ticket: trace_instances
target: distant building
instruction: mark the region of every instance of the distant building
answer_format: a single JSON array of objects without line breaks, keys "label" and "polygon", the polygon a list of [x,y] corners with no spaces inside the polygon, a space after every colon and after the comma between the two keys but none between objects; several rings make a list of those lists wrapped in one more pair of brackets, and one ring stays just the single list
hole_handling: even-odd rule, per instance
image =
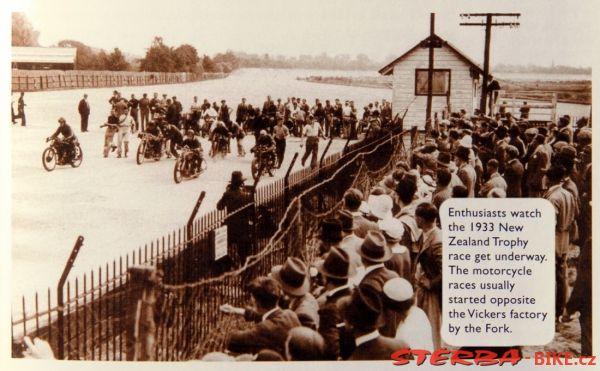
[{"label": "distant building", "polygon": [[464,109],[471,114],[478,105],[478,97],[480,93],[478,87],[480,76],[484,74],[481,68],[448,42],[435,35],[428,37],[399,57],[378,71],[383,75],[393,75],[393,92],[392,101],[394,117],[398,113],[401,118],[408,108],[404,119],[405,127],[417,126],[423,128],[425,124],[428,88],[429,45],[430,41],[437,46],[434,50],[434,62],[432,112],[440,115],[444,111],[457,111]]},{"label": "distant building", "polygon": [[13,69],[42,70],[73,70],[75,66],[76,48],[40,47],[12,47],[12,54],[11,65]]}]

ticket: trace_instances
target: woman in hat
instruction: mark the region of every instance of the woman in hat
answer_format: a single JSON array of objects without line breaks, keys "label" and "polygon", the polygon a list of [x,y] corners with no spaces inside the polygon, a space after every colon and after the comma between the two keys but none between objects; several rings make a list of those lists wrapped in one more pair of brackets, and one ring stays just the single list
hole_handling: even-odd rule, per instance
[{"label": "woman in hat", "polygon": [[385,239],[386,244],[390,249],[392,253],[391,259],[384,263],[387,268],[397,273],[399,276],[409,280],[411,279],[411,266],[410,253],[406,246],[400,244],[400,241],[404,234],[404,228],[402,222],[394,218],[389,218],[379,222],[379,226]]},{"label": "woman in hat", "polygon": [[387,281],[383,288],[385,297],[384,298],[386,305],[396,311],[399,319],[399,323],[396,331],[395,338],[406,342],[413,349],[422,349],[430,351],[434,351],[431,325],[427,316],[423,310],[415,305],[415,298],[413,288],[410,282],[403,278],[396,278]]}]

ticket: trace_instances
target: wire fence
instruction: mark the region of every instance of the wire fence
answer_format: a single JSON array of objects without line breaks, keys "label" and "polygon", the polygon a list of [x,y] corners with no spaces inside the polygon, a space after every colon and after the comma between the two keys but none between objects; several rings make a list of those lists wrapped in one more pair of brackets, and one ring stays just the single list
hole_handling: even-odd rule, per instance
[{"label": "wire fence", "polygon": [[[302,169],[274,182],[248,189],[254,196],[247,205],[231,212],[214,210],[179,229],[81,276],[67,281],[64,289],[63,324],[60,329],[57,322],[59,308],[52,303],[58,292],[48,289],[44,303],[39,300],[42,296],[36,293],[34,303],[27,303],[22,298],[21,313],[12,315],[12,357],[22,356],[22,338],[27,335],[47,340],[59,358],[78,360],[126,360],[129,347],[128,336],[137,313],[130,310],[133,290],[128,272],[135,266],[153,266],[163,273],[156,305],[156,343],[154,349],[154,359],[164,361],[194,359],[209,351],[222,350],[228,331],[244,325],[240,321],[222,316],[219,310],[221,304],[241,305],[249,300],[245,287],[254,277],[269,273],[272,266],[283,263],[288,256],[298,256],[311,263],[319,253],[318,232],[321,220],[334,214],[340,206],[344,192],[352,186],[366,192],[390,170],[398,160],[409,158],[410,147],[406,146],[409,135],[398,127],[378,138],[354,143],[342,153],[335,153],[323,159],[320,168]],[[227,226],[227,244],[220,243]],[[241,228],[238,220],[248,221]]]}]

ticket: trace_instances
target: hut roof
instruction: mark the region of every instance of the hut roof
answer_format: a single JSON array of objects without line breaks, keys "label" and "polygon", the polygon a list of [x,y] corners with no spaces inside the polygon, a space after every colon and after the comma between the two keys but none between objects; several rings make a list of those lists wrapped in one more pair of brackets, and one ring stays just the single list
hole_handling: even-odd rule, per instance
[{"label": "hut roof", "polygon": [[429,36],[418,43],[413,47],[399,57],[394,60],[379,70],[378,72],[383,75],[391,75],[393,72],[393,67],[404,59],[414,51],[420,48],[428,46],[430,42],[441,46],[445,46],[451,51],[460,59],[470,66],[473,71],[478,74],[483,75],[483,70],[479,66],[463,53],[456,48],[452,44],[438,36],[439,35],[434,34],[433,36]]}]

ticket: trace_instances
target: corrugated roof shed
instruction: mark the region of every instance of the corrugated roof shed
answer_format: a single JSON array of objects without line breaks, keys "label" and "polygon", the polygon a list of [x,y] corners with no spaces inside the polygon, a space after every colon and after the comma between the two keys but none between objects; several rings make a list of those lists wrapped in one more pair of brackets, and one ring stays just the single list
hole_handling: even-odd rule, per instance
[{"label": "corrugated roof shed", "polygon": [[74,64],[76,56],[76,48],[41,47],[40,47],[12,47],[12,56],[11,63],[35,63],[46,64],[50,63],[55,64]]}]

